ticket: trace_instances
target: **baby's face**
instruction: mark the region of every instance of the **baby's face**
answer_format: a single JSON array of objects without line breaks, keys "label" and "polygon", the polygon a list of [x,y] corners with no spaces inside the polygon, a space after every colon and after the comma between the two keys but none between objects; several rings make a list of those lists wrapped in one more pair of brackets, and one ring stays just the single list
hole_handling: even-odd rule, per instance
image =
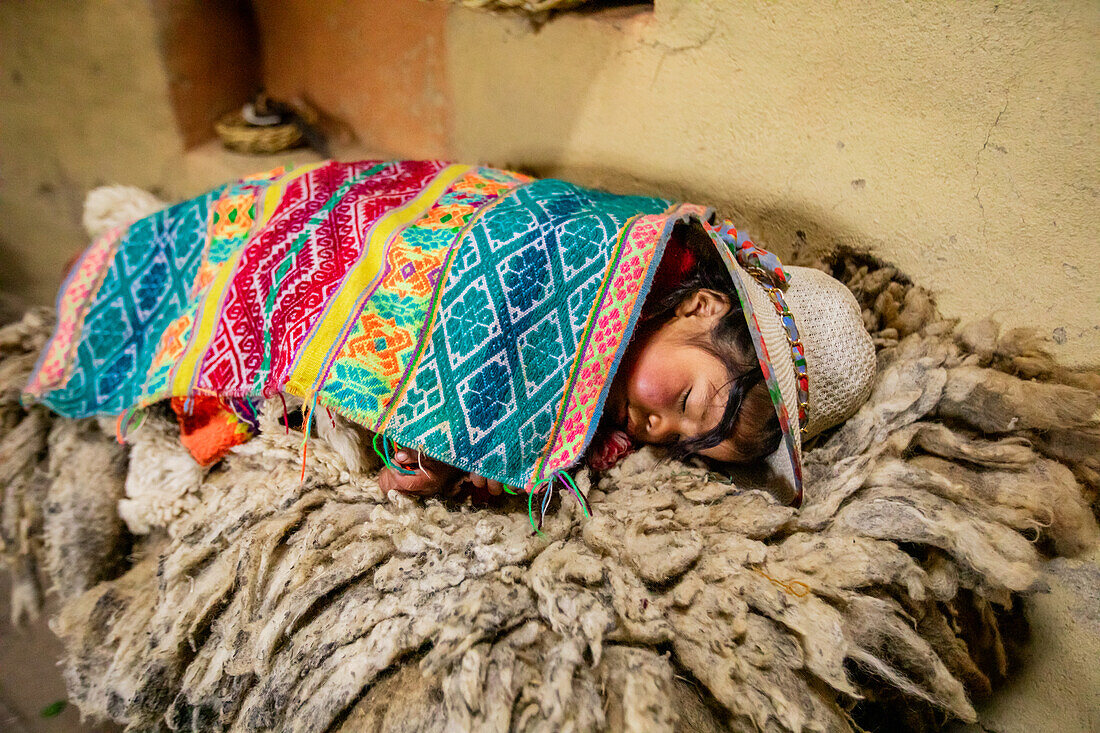
[{"label": "baby's face", "polygon": [[[727,367],[714,354],[694,344],[708,340],[712,329],[730,307],[724,299],[712,300],[704,290],[703,302],[689,303],[677,311],[677,315],[653,332],[642,336],[629,346],[608,397],[608,414],[637,442],[653,444],[672,444],[681,439],[693,438],[712,430],[720,422],[729,394],[729,379]],[[714,460],[730,460],[734,454],[731,441],[727,440],[699,453]]]}]

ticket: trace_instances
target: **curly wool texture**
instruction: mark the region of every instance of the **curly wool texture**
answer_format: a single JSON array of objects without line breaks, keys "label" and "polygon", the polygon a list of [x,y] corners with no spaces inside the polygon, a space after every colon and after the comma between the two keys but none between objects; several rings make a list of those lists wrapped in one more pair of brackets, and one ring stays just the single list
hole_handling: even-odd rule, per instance
[{"label": "curly wool texture", "polygon": [[[1035,590],[1042,553],[1073,554],[1098,540],[1097,524],[1087,500],[1096,490],[1100,398],[1090,375],[1063,370],[1015,336],[986,325],[957,333],[937,318],[927,296],[886,269],[844,260],[833,269],[855,290],[880,350],[876,388],[861,412],[806,451],[807,495],[801,512],[700,468],[666,461],[646,448],[598,478],[577,476],[595,512],[589,521],[570,500],[554,501],[540,537],[532,535],[522,503],[493,508],[381,494],[363,432],[321,414],[308,447],[305,483],[299,481],[301,434],[283,429],[278,399],[265,405],[261,434],[207,473],[180,481],[166,415],[153,412],[129,449],[129,473],[111,483],[133,529],[163,528],[138,541],[137,561],[117,571],[118,519],[86,508],[105,480],[64,471],[61,440],[88,465],[115,466],[121,451],[92,421],[76,425],[12,401],[49,326],[41,311],[0,332],[4,550],[26,595],[34,593],[33,568],[42,563],[64,603],[55,627],[66,647],[65,672],[71,696],[88,716],[113,719],[133,730],[694,730],[847,731],[871,719],[921,729],[949,717],[974,721],[973,703],[1007,673],[1004,625],[1020,595]],[[50,532],[42,518],[45,506],[58,522],[85,525],[81,532]],[[83,549],[92,560],[67,567],[54,559]]]}]

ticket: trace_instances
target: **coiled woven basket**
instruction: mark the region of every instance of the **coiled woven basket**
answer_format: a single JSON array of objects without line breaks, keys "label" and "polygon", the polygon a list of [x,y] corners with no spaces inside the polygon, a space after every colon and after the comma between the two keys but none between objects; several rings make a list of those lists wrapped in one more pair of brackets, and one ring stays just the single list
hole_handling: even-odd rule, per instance
[{"label": "coiled woven basket", "polygon": [[543,13],[553,10],[568,10],[584,4],[589,4],[589,0],[457,0],[461,5],[472,8],[487,10],[516,10],[532,14]]},{"label": "coiled woven basket", "polygon": [[318,118],[316,112],[306,107],[298,106],[295,110],[297,117],[280,124],[270,125],[255,125],[248,122],[240,110],[227,113],[215,123],[215,130],[225,147],[238,152],[250,154],[271,154],[301,146],[305,141],[302,124],[315,125]]}]

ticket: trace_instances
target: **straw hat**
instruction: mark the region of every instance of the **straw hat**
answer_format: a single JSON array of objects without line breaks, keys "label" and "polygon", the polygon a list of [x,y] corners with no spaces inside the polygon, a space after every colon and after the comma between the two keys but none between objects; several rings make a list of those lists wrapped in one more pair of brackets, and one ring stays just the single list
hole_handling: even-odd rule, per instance
[{"label": "straw hat", "polygon": [[781,266],[776,258],[733,230],[719,232],[729,248],[719,247],[733,279],[784,436],[779,449],[765,460],[784,486],[778,488],[797,506],[802,496],[801,464],[802,441],[836,425],[855,413],[871,392],[876,366],[874,345],[863,324],[860,309],[852,293],[843,284],[823,272],[810,268]]},{"label": "straw hat", "polygon": [[787,267],[786,271],[791,283],[784,296],[798,326],[802,342],[805,346],[808,374],[810,381],[807,425],[802,426],[803,437],[809,438],[842,422],[856,412],[869,395],[873,385],[876,367],[875,350],[870,336],[864,327],[861,310],[851,291],[841,283],[820,270],[801,267]]}]

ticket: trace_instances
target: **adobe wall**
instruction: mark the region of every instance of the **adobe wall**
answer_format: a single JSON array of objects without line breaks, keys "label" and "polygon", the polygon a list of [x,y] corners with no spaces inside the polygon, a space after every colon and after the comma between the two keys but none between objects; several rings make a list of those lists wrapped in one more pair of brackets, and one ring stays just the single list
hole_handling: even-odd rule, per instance
[{"label": "adobe wall", "polygon": [[562,17],[534,32],[519,18],[460,11],[448,18],[447,52],[454,111],[453,151],[458,158],[510,164],[616,190],[657,192],[715,205],[766,246],[788,255],[798,247],[824,251],[841,245],[874,253],[934,291],[943,312],[966,319],[992,313],[1008,326],[1038,325],[1061,357],[1079,364],[1100,364],[1100,53],[1100,5],[1082,0],[1057,3],[823,3],[807,0],[746,3],[727,0],[656,0],[654,12]]},{"label": "adobe wall", "polygon": [[[254,0],[263,81],[275,95],[306,98],[358,141],[338,148],[339,156],[441,157],[510,166],[623,192],[655,193],[712,204],[781,256],[850,246],[892,262],[935,293],[943,312],[963,319],[992,314],[1008,326],[1038,326],[1060,357],[1077,365],[1100,365],[1100,140],[1095,125],[1100,116],[1100,5],[1084,0],[1039,4],[1018,2],[821,4],[815,1],[656,0],[654,4],[557,17],[538,28],[516,14],[486,14],[446,3],[393,0]],[[202,80],[202,68],[217,79],[250,74],[246,55],[200,40],[174,49],[164,24],[187,28],[201,4],[186,0],[106,0],[94,3],[0,3],[0,289],[50,302],[64,261],[83,241],[78,222],[83,191],[101,182],[122,182],[154,188],[170,198],[193,194],[227,176],[303,157],[303,152],[261,161],[225,154],[213,146],[188,148],[201,138],[201,123],[230,100]],[[232,0],[221,0],[214,31],[221,44],[234,44]],[[203,42],[207,55],[187,58]]]}]

